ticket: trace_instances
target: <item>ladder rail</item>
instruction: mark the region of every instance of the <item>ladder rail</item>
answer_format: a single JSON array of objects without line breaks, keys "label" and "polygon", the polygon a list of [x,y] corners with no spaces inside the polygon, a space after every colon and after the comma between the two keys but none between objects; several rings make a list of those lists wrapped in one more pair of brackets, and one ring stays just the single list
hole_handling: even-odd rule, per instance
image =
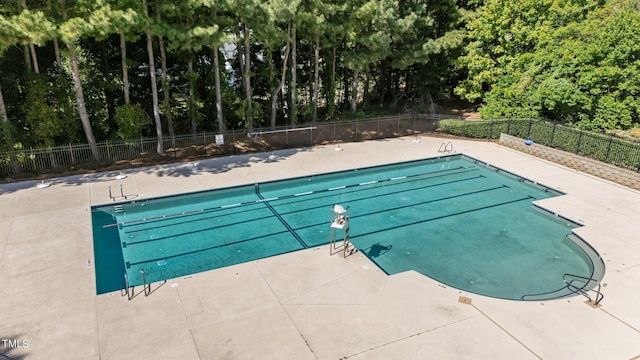
[{"label": "ladder rail", "polygon": [[453,145],[451,141],[447,142],[443,142],[440,146],[438,150],[438,152],[443,153],[448,153],[453,152]]},{"label": "ladder rail", "polygon": [[150,293],[151,287],[150,283],[149,286],[146,282],[144,269],[141,269],[140,272],[143,284],[143,287],[145,296],[148,296]]},{"label": "ladder rail", "polygon": [[[601,291],[601,283],[596,279],[591,277],[587,277],[573,274],[565,273],[563,276],[563,280],[569,289],[574,289],[578,293],[588,298],[590,302],[592,302],[594,306],[598,306],[604,297]],[[590,297],[587,289],[586,291],[584,287],[590,282],[594,282],[597,286],[596,295],[595,300]],[[577,280],[587,280],[582,287],[578,287],[572,283]],[[567,277],[572,277],[575,278],[571,280],[567,280]]]},{"label": "ladder rail", "polygon": [[124,274],[125,288],[128,299],[129,300],[131,300],[133,291],[131,290],[132,286],[129,285],[128,277],[126,273],[126,271]]}]

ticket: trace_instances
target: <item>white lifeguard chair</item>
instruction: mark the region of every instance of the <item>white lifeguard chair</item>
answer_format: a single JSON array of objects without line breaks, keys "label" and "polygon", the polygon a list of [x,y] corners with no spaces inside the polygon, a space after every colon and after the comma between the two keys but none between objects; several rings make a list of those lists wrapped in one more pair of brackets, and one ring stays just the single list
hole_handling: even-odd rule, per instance
[{"label": "white lifeguard chair", "polygon": [[[331,209],[330,238],[330,255],[333,255],[336,250],[343,249],[343,257],[345,257],[350,244],[349,239],[350,217],[350,207],[344,208],[342,205],[334,204]],[[337,235],[338,230],[342,231],[342,235],[343,243],[341,247],[337,245]]]}]

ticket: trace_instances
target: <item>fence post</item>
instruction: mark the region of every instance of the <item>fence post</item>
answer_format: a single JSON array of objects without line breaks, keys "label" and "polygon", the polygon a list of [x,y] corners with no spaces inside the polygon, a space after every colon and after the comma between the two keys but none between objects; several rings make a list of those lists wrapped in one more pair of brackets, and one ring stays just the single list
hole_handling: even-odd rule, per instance
[{"label": "fence post", "polygon": [[507,120],[507,128],[506,132],[508,135],[512,135],[510,134],[510,130],[511,120],[510,122],[508,118]]},{"label": "fence post", "polygon": [[[111,157],[110,151],[110,147],[108,139],[106,140],[105,141],[105,145],[107,152],[107,156],[109,163],[112,163],[113,161]],[[71,144],[69,144],[70,150],[71,148]],[[73,155],[72,156],[73,158]]]},{"label": "fence post", "polygon": [[579,150],[582,136],[583,136],[583,132],[581,129],[580,132],[576,147],[575,153],[578,154],[579,154]]},{"label": "fence post", "polygon": [[552,147],[553,147],[553,143],[555,131],[556,131],[557,124],[558,123],[554,122],[552,132],[549,146]]},{"label": "fence post", "polygon": [[605,158],[605,162],[608,162],[609,158],[610,150],[611,150],[611,146],[613,138],[613,135],[610,135],[610,137],[607,148],[606,156]]},{"label": "fence post", "polygon": [[30,156],[29,154],[28,158],[31,159],[32,166],[35,172],[38,174],[40,173],[39,169],[36,163],[35,156],[33,153],[33,149],[31,146],[29,150]]},{"label": "fence post", "polygon": [[532,120],[533,119],[529,118],[529,125],[527,134],[526,138],[528,139],[530,138],[530,134],[532,125]]},{"label": "fence post", "polygon": [[336,123],[334,118],[333,123],[333,142],[335,145],[336,139]]},{"label": "fence post", "polygon": [[414,135],[415,137],[416,131],[416,120],[417,116],[415,114],[412,116],[413,124],[413,128],[412,135]]},{"label": "fence post", "polygon": [[[73,149],[71,144],[69,142],[68,146],[69,150],[72,163],[73,164],[75,164],[76,163],[74,154],[73,153]],[[108,140],[107,143],[108,145]]]},{"label": "fence post", "polygon": [[491,119],[490,122],[489,131],[487,135],[487,141],[491,139],[492,135],[493,119]]}]

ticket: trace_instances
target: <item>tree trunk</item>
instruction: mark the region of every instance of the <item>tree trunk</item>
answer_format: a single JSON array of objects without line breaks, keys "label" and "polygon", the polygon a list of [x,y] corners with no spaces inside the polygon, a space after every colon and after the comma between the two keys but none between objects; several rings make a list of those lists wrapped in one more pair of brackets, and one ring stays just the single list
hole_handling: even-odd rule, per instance
[{"label": "tree trunk", "polygon": [[170,101],[170,87],[168,83],[167,64],[167,60],[163,37],[159,36],[158,38],[159,42],[159,46],[161,57],[161,84],[163,91],[163,100],[165,111],[165,116],[167,120],[168,129],[169,135],[172,141],[173,146],[175,146],[175,136]]},{"label": "tree trunk", "polygon": [[188,64],[188,68],[189,90],[189,103],[188,101],[189,108],[191,128],[192,134],[196,135],[197,131],[197,120],[196,113],[195,90],[195,83],[194,85],[195,80],[193,74],[193,62],[190,57]]},{"label": "tree trunk", "polygon": [[[37,56],[35,51],[35,47],[33,43],[29,42],[27,47],[26,45],[24,48],[26,52],[27,50],[29,54],[30,52],[31,58],[27,65],[28,69],[31,70],[33,64],[33,69],[35,73],[39,74],[39,68],[37,60]],[[23,10],[23,11],[28,9],[26,2],[26,0],[20,0],[20,4]],[[27,60],[27,55],[25,55],[25,60]]]},{"label": "tree trunk", "polygon": [[11,151],[13,148],[12,134],[10,132],[9,123],[5,105],[2,92],[1,85],[0,87],[0,119],[2,123],[2,128],[4,136],[8,151]]},{"label": "tree trunk", "polygon": [[[189,37],[187,40],[188,54],[188,77],[189,85],[188,89],[189,93],[189,98],[188,103],[191,127],[191,131],[194,136],[197,132],[197,127],[195,93],[195,80],[193,74],[193,53],[191,44],[191,40]],[[188,15],[186,22],[187,28],[191,28],[191,20]]]},{"label": "tree trunk", "polygon": [[80,119],[89,145],[93,156],[96,161],[102,160],[98,151],[96,142],[89,119],[85,103],[82,85],[78,67],[78,62],[75,50],[71,44],[67,44],[67,48],[69,49],[72,74],[76,96],[76,100]]},{"label": "tree trunk", "polygon": [[214,70],[214,77],[216,93],[216,112],[218,127],[219,132],[223,132],[225,130],[223,114],[222,109],[222,100],[220,84],[221,83],[220,79],[219,56],[219,49],[216,47],[214,50],[214,64],[213,62]]},{"label": "tree trunk", "polygon": [[120,48],[121,52],[122,72],[123,83],[124,97],[125,105],[130,105],[130,85],[128,77],[128,69],[126,49],[126,36],[124,33],[120,33]]},{"label": "tree trunk", "polygon": [[283,88],[285,83],[286,77],[286,71],[289,53],[291,47],[290,45],[291,35],[291,31],[290,26],[288,26],[287,35],[287,44],[286,44],[280,81],[278,85],[274,90],[272,94],[271,109],[271,129],[275,131],[276,121],[277,105],[278,97],[280,92]]},{"label": "tree trunk", "polygon": [[[168,83],[167,74],[167,60],[163,37],[162,35],[158,36],[159,44],[159,48],[161,56],[161,85],[163,90],[163,94],[165,111],[165,116],[167,120],[168,131],[172,142],[172,146],[175,147],[175,136],[170,101],[170,88]],[[157,23],[161,25],[161,13],[160,9],[161,7],[160,0],[157,0],[156,3],[157,7],[156,11]]]},{"label": "tree trunk", "polygon": [[351,112],[354,113],[357,111],[357,107],[358,85],[359,71],[360,70],[356,69],[353,72],[353,79],[351,95]]},{"label": "tree trunk", "polygon": [[317,121],[318,100],[319,88],[319,61],[320,43],[319,36],[317,33],[315,38],[314,57],[314,71],[313,90],[313,94],[312,99],[313,105],[312,122],[314,125]]},{"label": "tree trunk", "polygon": [[20,166],[15,154],[13,151],[14,147],[13,135],[11,129],[8,118],[4,101],[1,86],[0,88],[0,122],[5,141],[6,149],[9,152],[10,156],[9,160],[11,165],[12,171],[16,174],[20,173]]},{"label": "tree trunk", "polygon": [[249,30],[246,25],[246,23],[243,23],[244,51],[244,59],[243,80],[244,86],[247,105],[246,106],[246,120],[248,129],[251,130],[253,129],[253,120],[252,99],[251,95],[250,72],[250,66],[251,62],[250,57],[250,37]]},{"label": "tree trunk", "polygon": [[292,61],[291,70],[291,99],[290,110],[291,124],[294,125],[297,123],[297,58],[296,52],[297,44],[296,26],[294,22],[291,29],[291,63]]},{"label": "tree trunk", "polygon": [[60,68],[62,67],[62,63],[58,39],[54,37],[53,39],[54,53],[57,66]]},{"label": "tree trunk", "polygon": [[327,95],[328,119],[334,121],[335,110],[336,104],[335,105],[336,89],[335,81],[336,75],[336,46],[332,47],[331,66],[331,70],[329,76],[329,81]]},{"label": "tree trunk", "polygon": [[108,82],[109,82],[110,64],[108,51],[106,46],[101,46],[99,50],[99,57],[102,63],[102,75],[101,77],[104,84],[101,86],[104,97],[107,113],[107,119],[106,123],[109,129],[117,129],[118,125],[115,119],[116,107],[116,100],[117,96]]},{"label": "tree trunk", "polygon": [[[152,95],[153,109],[153,114],[155,122],[158,143],[157,144],[157,153],[161,155],[164,153],[163,138],[162,126],[160,118],[157,85],[155,64],[152,40],[152,36],[149,30],[147,29],[146,33],[147,53],[148,51],[149,67]],[[147,0],[143,0],[143,4],[145,15],[148,16]]]},{"label": "tree trunk", "polygon": [[363,82],[364,80],[363,99],[363,103],[364,105],[367,101],[367,100],[369,93],[369,85],[370,80],[369,75],[370,70],[368,65],[365,70],[364,77]]},{"label": "tree trunk", "polygon": [[32,69],[31,59],[29,47],[27,44],[23,45],[23,49],[25,64],[26,69],[30,72]]},{"label": "tree trunk", "polygon": [[146,36],[147,40],[147,48],[149,60],[149,66],[151,86],[152,94],[153,110],[153,114],[155,122],[157,138],[158,138],[157,151],[160,155],[164,153],[163,140],[163,136],[162,127],[159,110],[159,105],[157,85],[156,75],[156,71],[154,59],[152,39],[151,33],[147,32]]},{"label": "tree trunk", "polygon": [[35,47],[33,43],[29,43],[29,47],[32,59],[33,67],[35,73],[38,74],[39,74],[39,67],[37,57],[35,50]]}]

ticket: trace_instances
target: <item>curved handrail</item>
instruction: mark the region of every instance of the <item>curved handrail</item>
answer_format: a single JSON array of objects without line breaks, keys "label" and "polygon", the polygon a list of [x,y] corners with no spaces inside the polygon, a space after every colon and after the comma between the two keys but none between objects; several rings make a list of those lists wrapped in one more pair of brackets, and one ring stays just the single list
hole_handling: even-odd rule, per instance
[{"label": "curved handrail", "polygon": [[438,152],[444,153],[448,153],[453,152],[453,145],[451,141],[447,142],[443,142],[440,146],[438,150]]},{"label": "curved handrail", "polygon": [[126,293],[129,301],[132,297],[130,291],[131,287],[129,285],[128,277],[126,273],[125,271],[124,275],[125,285]]},{"label": "curved handrail", "polygon": [[[144,269],[141,269],[140,271],[143,284],[144,292],[145,296],[148,296],[150,293],[150,284],[148,287],[146,282]],[[149,293],[148,291],[149,289]]]},{"label": "curved handrail", "polygon": [[[604,296],[601,292],[601,285],[599,281],[591,277],[586,277],[578,275],[566,273],[563,276],[563,280],[568,288],[573,288],[579,293],[588,298],[590,302],[592,302],[595,307],[603,300]],[[591,299],[587,291],[583,288],[590,282],[595,282],[598,286],[596,292],[596,296],[595,301]],[[586,280],[585,285],[581,287],[578,287],[572,284],[574,280],[567,281],[567,277],[573,277],[582,280]]]}]

